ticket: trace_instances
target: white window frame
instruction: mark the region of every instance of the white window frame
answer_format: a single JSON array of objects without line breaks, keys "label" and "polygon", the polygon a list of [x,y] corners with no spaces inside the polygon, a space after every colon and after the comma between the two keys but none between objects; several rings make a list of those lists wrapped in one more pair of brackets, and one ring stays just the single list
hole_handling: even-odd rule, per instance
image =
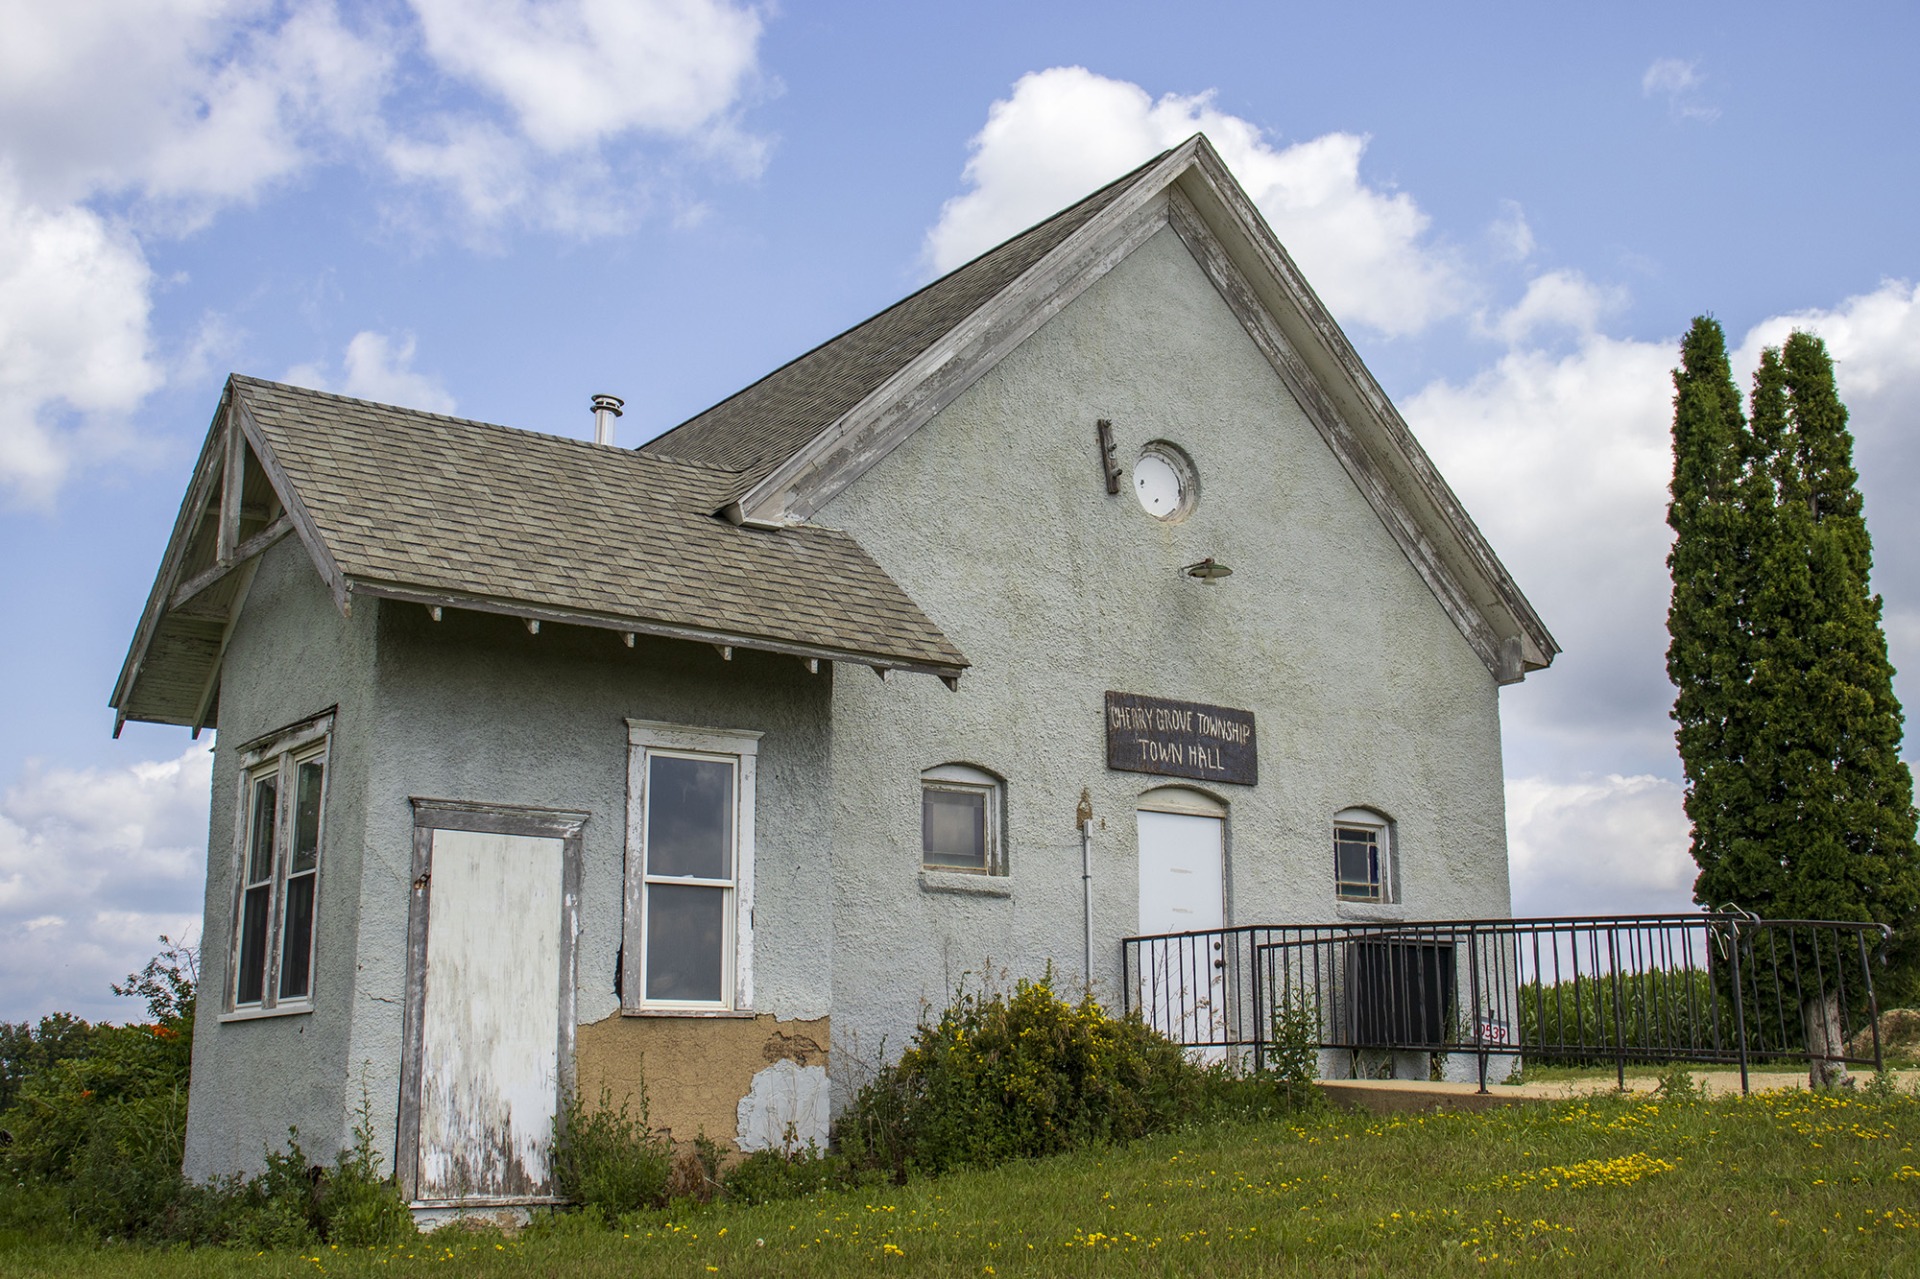
[{"label": "white window frame", "polygon": [[[318,978],[320,918],[328,826],[326,812],[333,779],[330,745],[335,713],[330,710],[243,745],[237,753],[239,769],[235,830],[228,958],[220,1016],[221,1022],[312,1012]],[[307,994],[285,998],[279,995],[289,872],[297,810],[296,780],[299,766],[317,760],[323,765],[312,913],[307,960]],[[248,866],[250,858],[255,785],[270,775],[276,779],[272,863],[260,999],[239,1002],[240,969]]]},{"label": "white window frame", "polygon": [[[1332,823],[1335,897],[1341,903],[1357,905],[1387,905],[1397,902],[1396,843],[1393,821],[1376,810],[1360,807],[1351,807],[1335,813]],[[1339,830],[1344,829],[1371,831],[1375,838],[1376,855],[1374,861],[1378,875],[1377,894],[1372,896],[1355,896],[1342,893],[1338,858]]]},{"label": "white window frame", "polygon": [[[621,970],[622,1011],[629,1014],[726,1014],[752,1011],[753,1003],[752,961],[757,753],[761,732],[711,729],[640,719],[628,719],[628,765],[625,908]],[[722,942],[723,998],[716,1001],[667,1001],[646,999],[647,889],[651,879],[646,872],[646,837],[649,761],[656,756],[728,760],[734,765],[734,853],[732,882],[664,876],[659,882],[723,888],[732,898],[725,915],[728,933]]]},{"label": "white window frame", "polygon": [[[949,763],[924,770],[921,775],[921,870],[933,874],[951,874],[1005,878],[1008,873],[1002,829],[1003,782],[996,775],[972,765]],[[928,790],[983,795],[985,799],[985,854],[982,867],[977,869],[927,861],[924,835],[925,797]]]}]

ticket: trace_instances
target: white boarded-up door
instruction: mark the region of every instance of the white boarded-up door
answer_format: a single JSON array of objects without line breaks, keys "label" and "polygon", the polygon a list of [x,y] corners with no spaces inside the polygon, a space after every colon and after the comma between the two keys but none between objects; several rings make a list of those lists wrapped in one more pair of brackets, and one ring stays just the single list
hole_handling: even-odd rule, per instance
[{"label": "white boarded-up door", "polygon": [[414,1197],[418,1203],[544,1199],[552,1194],[549,1151],[562,1080],[564,1032],[571,1023],[571,904],[568,900],[567,843],[563,838],[454,829],[423,830],[429,849],[429,871],[417,886],[425,896],[424,945],[415,954],[420,989],[417,1013],[417,1146]]},{"label": "white boarded-up door", "polygon": [[1224,981],[1219,930],[1225,925],[1224,870],[1225,817],[1195,812],[1155,811],[1143,807],[1137,814],[1139,847],[1139,933],[1150,936],[1203,932],[1211,935],[1171,939],[1150,945],[1142,954],[1140,1002],[1148,1023],[1178,1041],[1193,1044],[1209,1043],[1224,1034]]}]

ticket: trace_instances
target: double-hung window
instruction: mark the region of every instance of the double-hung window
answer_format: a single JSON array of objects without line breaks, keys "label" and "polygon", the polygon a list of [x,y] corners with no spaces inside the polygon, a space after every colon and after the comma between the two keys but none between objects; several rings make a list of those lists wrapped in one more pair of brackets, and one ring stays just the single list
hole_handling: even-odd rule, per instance
[{"label": "double-hung window", "polygon": [[753,803],[758,734],[700,729],[629,719],[628,881],[622,988],[628,1011],[725,1011],[751,1008]]},{"label": "double-hung window", "polygon": [[238,1014],[305,1011],[311,1007],[315,956],[315,932],[332,712],[327,713],[242,746],[233,919],[226,1011]]}]

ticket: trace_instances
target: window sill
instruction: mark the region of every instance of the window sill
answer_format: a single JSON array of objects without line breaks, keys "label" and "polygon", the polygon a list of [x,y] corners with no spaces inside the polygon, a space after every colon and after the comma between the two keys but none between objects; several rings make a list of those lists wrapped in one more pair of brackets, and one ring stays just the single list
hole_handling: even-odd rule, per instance
[{"label": "window sill", "polygon": [[919,876],[920,888],[925,892],[1001,898],[1009,898],[1014,894],[1010,877],[1004,876],[959,872],[944,872],[923,869]]},{"label": "window sill", "polygon": [[619,1011],[621,1016],[629,1018],[680,1019],[694,1018],[705,1019],[752,1019],[760,1014],[750,1010],[674,1008],[623,1008]]},{"label": "window sill", "polygon": [[1394,924],[1408,922],[1408,911],[1402,904],[1389,902],[1368,902],[1336,900],[1336,913],[1340,919],[1363,923],[1373,922]]},{"label": "window sill", "polygon": [[302,1015],[309,1015],[315,1010],[310,1003],[277,1006],[272,1008],[251,1008],[225,1012],[218,1015],[217,1022],[221,1024]]}]

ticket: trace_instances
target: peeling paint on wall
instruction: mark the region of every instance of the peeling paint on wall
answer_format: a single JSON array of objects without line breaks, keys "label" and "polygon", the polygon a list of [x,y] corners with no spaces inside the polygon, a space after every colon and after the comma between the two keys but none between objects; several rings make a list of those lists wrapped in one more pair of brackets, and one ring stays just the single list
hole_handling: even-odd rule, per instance
[{"label": "peeling paint on wall", "polygon": [[442,830],[434,832],[433,881],[428,930],[428,966],[421,1084],[418,1198],[425,1201],[539,1195],[548,1191],[548,1152],[557,1098],[562,844],[560,840]]},{"label": "peeling paint on wall", "polygon": [[749,1017],[615,1017],[579,1027],[576,1044],[576,1068],[579,1093],[590,1105],[598,1102],[604,1088],[612,1105],[637,1105],[644,1084],[650,1128],[666,1131],[676,1142],[687,1142],[699,1135],[743,1149],[735,1135],[744,1132],[742,1105],[771,1066],[784,1065],[794,1074],[821,1078],[819,1142],[825,1142],[825,1069],[828,1063],[829,1019],[781,1020],[769,1015]]},{"label": "peeling paint on wall", "polygon": [[785,1058],[755,1074],[748,1094],[737,1106],[738,1128],[735,1143],[742,1152],[773,1149],[787,1151],[802,1150],[811,1145],[824,1150],[829,1136],[830,1108],[830,1084],[826,1070],[820,1066],[800,1066]]}]

